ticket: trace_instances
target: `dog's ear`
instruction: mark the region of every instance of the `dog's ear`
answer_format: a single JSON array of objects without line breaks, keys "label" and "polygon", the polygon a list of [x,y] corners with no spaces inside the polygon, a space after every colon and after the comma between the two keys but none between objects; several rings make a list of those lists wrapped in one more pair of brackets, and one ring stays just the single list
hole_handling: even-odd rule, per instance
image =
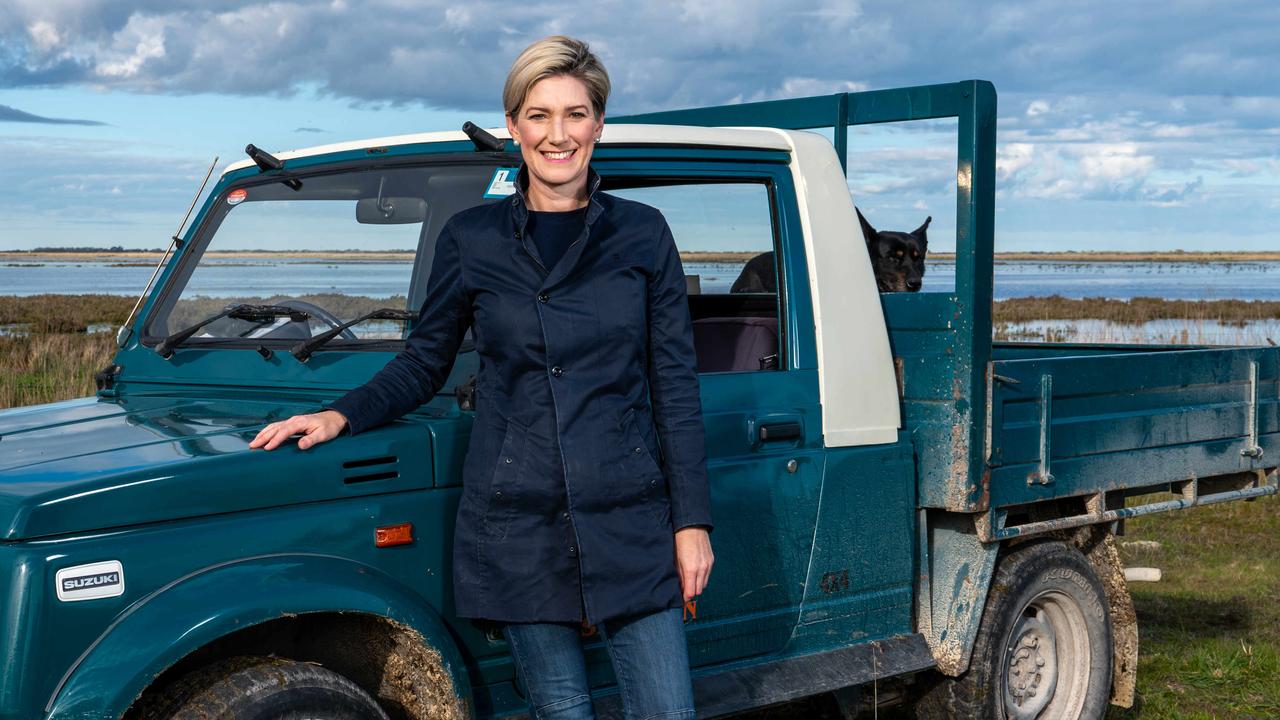
[{"label": "dog's ear", "polygon": [[855,211],[859,220],[864,236],[866,242],[869,246],[873,242],[878,233],[878,231],[868,222],[859,209],[855,205]]},{"label": "dog's ear", "polygon": [[926,231],[932,219],[929,215],[921,226],[910,233],[911,235],[915,236],[923,241],[927,242]]}]

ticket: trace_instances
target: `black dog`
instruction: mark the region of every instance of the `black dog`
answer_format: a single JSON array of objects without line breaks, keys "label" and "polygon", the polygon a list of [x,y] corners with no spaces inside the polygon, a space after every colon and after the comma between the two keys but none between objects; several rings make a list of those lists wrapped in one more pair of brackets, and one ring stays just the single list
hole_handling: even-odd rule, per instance
[{"label": "black dog", "polygon": [[877,231],[866,219],[859,210],[855,208],[866,242],[879,292],[916,292],[921,289],[927,251],[927,229],[932,220],[930,215],[922,225],[909,233],[894,231]]},{"label": "black dog", "polygon": [[[927,229],[931,221],[930,215],[918,229],[909,233],[876,230],[855,207],[865,237],[879,292],[915,292],[920,290],[925,269],[924,260],[927,253]],[[776,293],[774,252],[770,251],[753,257],[745,266],[731,287],[730,293]]]}]

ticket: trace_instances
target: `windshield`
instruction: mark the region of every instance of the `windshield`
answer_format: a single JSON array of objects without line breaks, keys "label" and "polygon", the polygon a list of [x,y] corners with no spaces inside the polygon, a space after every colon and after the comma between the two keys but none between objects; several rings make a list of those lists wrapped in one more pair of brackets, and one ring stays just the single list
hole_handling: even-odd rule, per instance
[{"label": "windshield", "polygon": [[[303,313],[269,319],[227,316],[204,325],[190,340],[298,340],[310,338],[380,308],[416,311],[426,289],[413,287],[415,277],[426,280],[437,237],[446,220],[460,210],[488,201],[483,197],[496,168],[494,164],[356,169],[302,177],[302,187],[296,191],[279,182],[231,188],[217,199],[208,219],[149,322],[146,334],[153,339],[169,335],[240,304],[284,306]],[[343,331],[336,340],[400,340],[408,333],[408,321],[373,318]]]}]

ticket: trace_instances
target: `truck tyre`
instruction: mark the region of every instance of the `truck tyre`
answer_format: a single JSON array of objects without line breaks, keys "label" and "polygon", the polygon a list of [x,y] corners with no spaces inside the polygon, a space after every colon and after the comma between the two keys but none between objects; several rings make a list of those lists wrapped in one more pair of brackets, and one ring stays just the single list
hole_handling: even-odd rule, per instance
[{"label": "truck tyre", "polygon": [[185,676],[161,693],[152,707],[144,710],[143,717],[147,720],[326,720],[388,720],[388,716],[368,693],[346,677],[320,666],[280,658],[258,657],[236,657],[219,661]]},{"label": "truck tyre", "polygon": [[1111,626],[1106,595],[1088,560],[1078,550],[1059,542],[1039,542],[1016,547],[1000,561],[988,595],[967,672],[957,678],[938,677],[915,706],[920,718],[992,718],[998,720],[1090,720],[1103,717],[1108,704],[1112,680],[1112,649]]}]

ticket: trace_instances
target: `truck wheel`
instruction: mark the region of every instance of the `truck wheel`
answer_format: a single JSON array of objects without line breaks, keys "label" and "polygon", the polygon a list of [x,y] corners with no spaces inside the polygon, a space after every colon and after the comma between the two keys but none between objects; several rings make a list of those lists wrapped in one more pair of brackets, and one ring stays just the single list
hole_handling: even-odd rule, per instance
[{"label": "truck wheel", "polygon": [[388,716],[364,690],[346,677],[320,666],[277,658],[255,657],[238,657],[224,660],[192,673],[175,683],[158,698],[154,708],[143,712],[147,720],[289,720],[305,718],[309,720],[388,720]]},{"label": "truck wheel", "polygon": [[1105,593],[1089,562],[1075,549],[1060,542],[1043,542],[1017,547],[1000,561],[986,602],[968,671],[959,678],[940,678],[917,704],[917,714],[924,718],[992,718],[998,720],[1089,720],[1103,717],[1110,697],[1112,666],[1111,625]]}]

